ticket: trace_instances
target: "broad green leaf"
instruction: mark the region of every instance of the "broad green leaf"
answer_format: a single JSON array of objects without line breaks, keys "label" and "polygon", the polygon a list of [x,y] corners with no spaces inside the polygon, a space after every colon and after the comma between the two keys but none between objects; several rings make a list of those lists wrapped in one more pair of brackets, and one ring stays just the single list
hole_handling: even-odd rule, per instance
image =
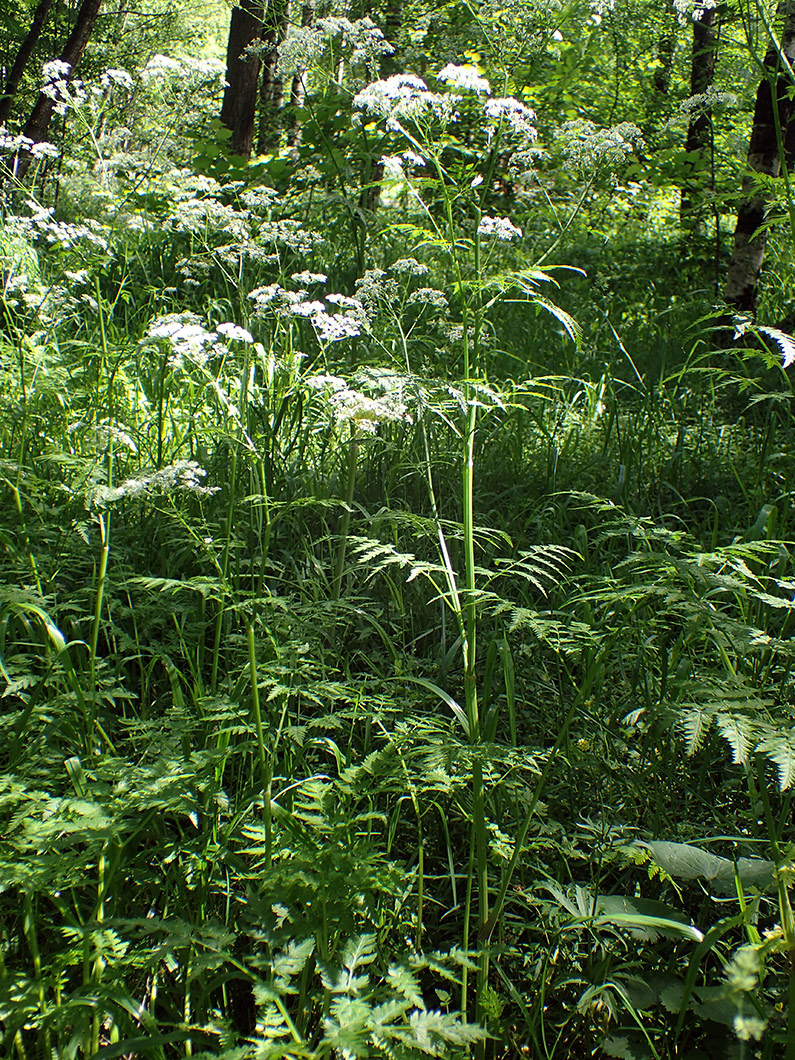
[{"label": "broad green leaf", "polygon": [[[736,893],[735,876],[735,863],[725,858],[715,855],[693,845],[660,841],[653,841],[641,845],[649,848],[656,863],[665,871],[675,878],[686,880],[702,879],[719,895],[730,896]],[[741,858],[736,861],[737,870],[742,886],[765,890],[775,883],[775,863],[761,858]]]}]

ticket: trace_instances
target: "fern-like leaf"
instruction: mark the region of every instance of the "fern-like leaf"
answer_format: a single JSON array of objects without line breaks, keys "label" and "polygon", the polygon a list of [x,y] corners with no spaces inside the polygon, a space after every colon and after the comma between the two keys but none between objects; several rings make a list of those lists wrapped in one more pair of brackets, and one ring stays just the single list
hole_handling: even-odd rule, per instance
[{"label": "fern-like leaf", "polygon": [[777,768],[780,790],[784,791],[791,787],[795,781],[795,738],[790,734],[781,734],[761,741],[756,750],[769,759]]},{"label": "fern-like leaf", "polygon": [[700,749],[713,720],[713,714],[711,710],[698,707],[694,707],[679,717],[679,725],[686,737],[686,750],[688,755],[693,755]]},{"label": "fern-like leaf", "polygon": [[733,761],[737,764],[745,765],[748,761],[750,751],[756,742],[754,730],[752,721],[742,714],[716,714],[716,724],[719,732],[729,744],[732,752]]}]

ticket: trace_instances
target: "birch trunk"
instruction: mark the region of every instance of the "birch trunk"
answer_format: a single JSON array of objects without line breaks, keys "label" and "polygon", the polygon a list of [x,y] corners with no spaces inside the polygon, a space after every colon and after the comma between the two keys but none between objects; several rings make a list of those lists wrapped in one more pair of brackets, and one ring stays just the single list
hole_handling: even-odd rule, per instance
[{"label": "birch trunk", "polygon": [[[303,106],[306,94],[305,87],[306,70],[299,70],[293,77],[291,86],[290,99],[290,114],[287,132],[287,142],[289,146],[294,147],[299,146],[301,139],[301,126],[298,113]],[[302,5],[302,27],[309,27],[314,23],[315,15],[315,0],[311,1]]]},{"label": "birch trunk", "polygon": [[279,147],[282,133],[282,109],[284,94],[284,84],[278,68],[279,48],[287,33],[289,18],[289,5],[287,0],[270,0],[263,38],[268,47],[263,62],[263,72],[259,97],[259,123],[257,139],[257,150],[259,154],[264,154]]},{"label": "birch trunk", "polygon": [[[718,22],[718,12],[716,8],[703,10],[700,18],[693,21],[693,39],[691,65],[691,97],[704,96],[713,84],[717,60]],[[690,154],[695,166],[700,165],[706,152],[712,148],[712,114],[706,102],[696,106],[690,119],[686,140],[686,151]],[[697,229],[703,220],[703,183],[696,180],[683,182],[680,209],[680,222],[683,229],[691,232]]]}]

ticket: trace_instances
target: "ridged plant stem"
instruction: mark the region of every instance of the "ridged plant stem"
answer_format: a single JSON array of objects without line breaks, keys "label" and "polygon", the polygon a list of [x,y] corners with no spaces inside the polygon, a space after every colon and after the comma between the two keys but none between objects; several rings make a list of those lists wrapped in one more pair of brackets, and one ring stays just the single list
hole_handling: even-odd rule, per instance
[{"label": "ridged plant stem", "polygon": [[[236,511],[239,450],[245,439],[246,435],[243,418],[246,414],[248,389],[249,365],[248,354],[243,361],[239,387],[239,436],[233,445],[229,478],[229,495],[221,571],[222,591],[226,591],[228,584],[232,536]],[[221,641],[226,610],[222,600],[217,612],[213,641],[213,654],[211,668],[210,690],[214,695],[217,691]]]},{"label": "ridged plant stem", "polygon": [[[100,554],[96,583],[94,608],[89,647],[89,656],[91,703],[90,731],[86,733],[86,751],[90,752],[93,739],[93,729],[99,721],[98,714],[99,692],[97,682],[97,659],[99,635],[104,601],[111,537],[112,514],[109,508],[106,513],[98,512],[98,521],[100,536]],[[113,373],[109,370],[108,349],[104,310],[100,285],[97,277],[96,288],[101,348],[101,356],[97,387],[98,391],[102,377],[107,376],[107,430],[106,479],[108,489],[112,488],[114,468],[114,432]]]},{"label": "ridged plant stem", "polygon": [[272,823],[271,804],[272,768],[270,755],[265,743],[258,683],[258,673],[255,636],[253,622],[247,621],[247,642],[251,688],[251,704],[257,742],[257,747],[263,802],[263,821],[265,836],[266,865],[270,867],[272,860]]},{"label": "ridged plant stem", "polygon": [[347,544],[350,528],[352,507],[358,458],[358,443],[354,427],[351,434],[348,451],[347,479],[346,483],[345,506],[341,521],[339,542],[332,588],[332,601],[338,601],[341,594],[342,582]]}]

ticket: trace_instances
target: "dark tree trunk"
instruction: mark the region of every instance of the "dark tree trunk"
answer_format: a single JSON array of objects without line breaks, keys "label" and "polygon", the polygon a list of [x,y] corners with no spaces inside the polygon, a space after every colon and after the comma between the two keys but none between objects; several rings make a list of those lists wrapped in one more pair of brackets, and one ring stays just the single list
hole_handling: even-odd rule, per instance
[{"label": "dark tree trunk", "polygon": [[[703,9],[701,18],[693,21],[693,40],[691,66],[691,97],[705,95],[713,84],[716,66],[719,22],[717,8]],[[695,168],[702,166],[706,152],[712,148],[712,117],[709,107],[702,103],[693,110],[686,137],[686,149]],[[703,219],[703,185],[696,176],[695,180],[683,182],[680,210],[680,222],[683,229],[691,232],[697,230]]]},{"label": "dark tree trunk", "polygon": [[[747,160],[750,173],[743,181],[734,239],[734,247],[724,292],[724,301],[738,311],[754,314],[766,242],[766,231],[759,231],[765,217],[766,197],[753,180],[756,173],[778,178],[781,173],[782,161],[776,129],[777,118],[785,144],[792,137],[788,126],[793,114],[793,103],[788,94],[791,84],[789,77],[780,75],[784,65],[777,48],[771,44],[764,61],[765,75],[758,88]],[[777,15],[785,20],[780,42],[781,53],[791,64],[795,59],[795,1],[779,4]]]},{"label": "dark tree trunk", "polygon": [[278,72],[279,48],[286,35],[288,26],[288,0],[270,0],[263,38],[267,45],[268,49],[264,56],[262,80],[260,86],[260,101],[259,124],[257,138],[257,152],[263,154],[278,147],[281,139],[281,112],[284,94],[283,80]]},{"label": "dark tree trunk", "polygon": [[[58,59],[69,65],[71,78],[87,46],[102,5],[102,0],[83,0],[71,33]],[[51,119],[56,107],[56,101],[41,92],[23,130],[23,135],[36,144],[46,139]],[[33,157],[29,152],[22,152],[19,156],[13,176],[20,182],[26,174]]]},{"label": "dark tree trunk", "polygon": [[0,125],[5,124],[10,114],[13,101],[30,57],[40,36],[46,19],[52,4],[53,0],[40,0],[34,14],[30,29],[21,44],[0,95]]},{"label": "dark tree trunk", "polygon": [[244,53],[248,46],[263,39],[264,5],[256,0],[241,0],[240,6],[234,8],[232,12],[228,40],[226,62],[226,86],[219,120],[231,131],[230,149],[232,153],[248,158],[251,154],[254,140],[257,90],[262,63],[259,57]]}]

